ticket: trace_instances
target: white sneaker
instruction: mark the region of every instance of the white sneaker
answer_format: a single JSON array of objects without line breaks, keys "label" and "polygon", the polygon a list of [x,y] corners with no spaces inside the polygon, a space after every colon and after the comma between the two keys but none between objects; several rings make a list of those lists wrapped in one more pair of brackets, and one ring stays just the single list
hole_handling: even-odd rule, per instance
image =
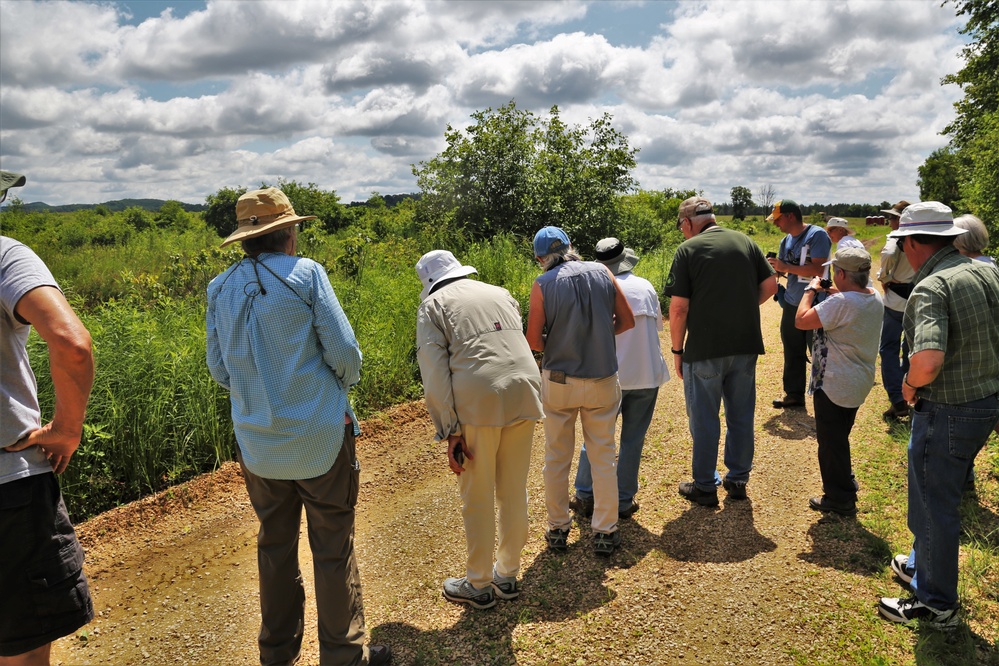
[{"label": "white sneaker", "polygon": [[958,627],[960,623],[958,609],[940,610],[925,605],[914,596],[909,598],[881,598],[878,607],[880,614],[890,621],[901,623],[909,623],[919,619],[921,625],[937,629],[948,630]]},{"label": "white sneaker", "polygon": [[898,554],[891,560],[891,568],[898,578],[910,586],[911,584],[915,573],[912,569],[908,567],[908,554]]}]

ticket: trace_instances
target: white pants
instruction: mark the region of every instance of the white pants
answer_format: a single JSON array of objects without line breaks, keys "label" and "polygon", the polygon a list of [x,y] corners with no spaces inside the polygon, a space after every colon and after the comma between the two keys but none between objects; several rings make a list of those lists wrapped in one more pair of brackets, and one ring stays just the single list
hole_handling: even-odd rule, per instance
[{"label": "white pants", "polygon": [[498,542],[495,565],[497,575],[514,578],[519,572],[521,554],[528,535],[527,482],[535,421],[523,420],[504,427],[462,425],[465,442],[473,458],[464,460],[464,471],[457,479],[463,504],[462,512],[466,536],[467,553],[466,574],[468,580],[477,590],[488,587],[492,579],[494,547],[497,543],[496,510],[498,506]]},{"label": "white pants", "polygon": [[568,488],[570,467],[575,455],[575,425],[577,414],[580,418],[587,455],[590,462],[593,482],[594,510],[591,525],[594,532],[611,533],[617,530],[618,514],[618,493],[616,465],[615,426],[621,402],[621,391],[617,374],[597,379],[566,377],[565,384],[550,381],[550,372],[545,370],[542,379],[542,401],[544,406],[546,443],[544,476],[549,529],[566,529],[571,523]]}]

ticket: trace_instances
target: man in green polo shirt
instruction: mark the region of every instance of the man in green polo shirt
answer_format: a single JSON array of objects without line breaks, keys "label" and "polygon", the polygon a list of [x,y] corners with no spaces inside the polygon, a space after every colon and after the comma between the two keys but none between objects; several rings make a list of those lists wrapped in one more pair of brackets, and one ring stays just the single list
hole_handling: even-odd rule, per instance
[{"label": "man in green polo shirt", "polygon": [[917,619],[933,627],[947,629],[958,626],[958,569],[961,492],[974,460],[999,420],[999,269],[963,256],[953,246],[954,238],[965,231],[954,225],[951,209],[937,202],[924,202],[907,206],[892,237],[901,239],[902,249],[915,271],[914,288],[905,308],[903,327],[910,351],[910,366],[902,385],[903,397],[913,407],[908,457],[908,526],[914,537],[912,553],[896,555],[891,564],[893,570],[915,593],[909,598],[881,598],[878,611],[890,621],[907,623]]}]

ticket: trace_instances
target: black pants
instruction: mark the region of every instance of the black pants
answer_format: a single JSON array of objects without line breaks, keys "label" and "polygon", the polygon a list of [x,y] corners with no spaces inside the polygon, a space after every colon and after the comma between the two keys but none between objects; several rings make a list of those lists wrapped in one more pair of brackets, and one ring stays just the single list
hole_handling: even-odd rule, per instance
[{"label": "black pants", "polygon": [[859,408],[849,408],[838,406],[829,399],[821,388],[813,394],[818,448],[818,458],[824,494],[830,501],[839,503],[852,504],[856,502],[858,485],[855,480],[852,468],[849,438]]},{"label": "black pants", "polygon": [[784,357],[783,376],[783,389],[786,396],[792,399],[804,400],[806,381],[806,370],[808,361],[807,350],[811,344],[812,332],[800,330],[795,327],[796,305],[784,304],[782,312],[780,331]]}]

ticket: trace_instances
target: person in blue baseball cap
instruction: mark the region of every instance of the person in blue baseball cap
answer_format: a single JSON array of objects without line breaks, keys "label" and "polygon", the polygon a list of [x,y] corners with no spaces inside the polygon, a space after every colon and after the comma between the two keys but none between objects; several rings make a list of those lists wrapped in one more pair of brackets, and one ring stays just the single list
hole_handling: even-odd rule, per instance
[{"label": "person in blue baseball cap", "polygon": [[554,551],[566,551],[572,520],[568,487],[569,470],[575,454],[575,421],[580,416],[585,445],[591,466],[594,503],[592,522],[594,553],[609,557],[620,544],[618,494],[615,456],[615,425],[622,397],[618,374],[615,335],[634,328],[635,318],[626,296],[609,268],[599,262],[585,262],[573,248],[566,233],[558,227],[548,226],[538,231],[534,239],[535,254],[544,271],[533,283],[526,336],[531,349],[543,353],[541,393],[545,416],[546,443],[544,473],[548,522],[546,533],[547,546]]}]

